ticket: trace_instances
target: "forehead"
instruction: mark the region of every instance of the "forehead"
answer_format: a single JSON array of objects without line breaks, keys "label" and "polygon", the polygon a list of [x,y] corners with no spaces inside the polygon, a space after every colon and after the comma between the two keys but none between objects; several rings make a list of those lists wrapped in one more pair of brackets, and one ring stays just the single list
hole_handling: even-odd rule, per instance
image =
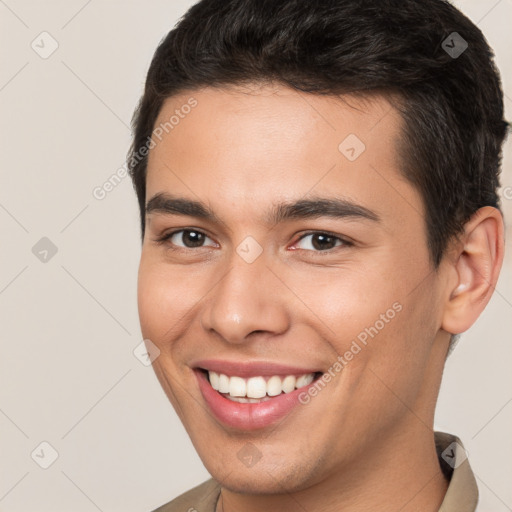
[{"label": "forehead", "polygon": [[[315,161],[321,152],[331,154],[334,143],[340,142],[349,134],[357,135],[361,139],[370,141],[375,134],[380,140],[386,133],[386,140],[392,142],[400,134],[402,119],[389,98],[380,95],[357,97],[352,95],[328,96],[309,94],[291,89],[283,85],[253,85],[231,87],[227,88],[206,88],[181,94],[167,99],[162,107],[155,125],[174,148],[209,144],[212,151],[217,144],[222,156],[229,156],[219,144],[233,140],[244,142],[241,152],[247,154],[265,144],[267,149],[272,146],[277,149],[268,158],[276,158],[275,153],[288,150],[299,156],[307,156],[314,144],[317,148]],[[238,155],[237,147],[231,147],[229,154]],[[383,149],[373,141],[373,151]],[[196,105],[190,108],[191,103]]]},{"label": "forehead", "polygon": [[154,146],[149,155],[147,183],[147,198],[164,190],[190,197],[200,198],[222,208],[230,204],[263,204],[272,200],[293,200],[313,192],[316,196],[337,193],[363,203],[379,202],[394,211],[405,195],[421,209],[420,200],[400,172],[396,149],[403,123],[399,113],[386,97],[324,96],[308,94],[279,85],[255,85],[246,87],[208,88],[183,93],[165,101],[154,128],[153,136]]}]

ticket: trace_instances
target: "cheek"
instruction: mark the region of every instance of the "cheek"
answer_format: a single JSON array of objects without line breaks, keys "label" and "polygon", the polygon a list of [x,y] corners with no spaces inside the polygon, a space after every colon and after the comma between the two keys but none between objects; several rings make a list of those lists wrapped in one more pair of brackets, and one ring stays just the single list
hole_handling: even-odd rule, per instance
[{"label": "cheek", "polygon": [[159,332],[160,328],[159,324],[164,317],[163,312],[163,306],[166,300],[165,295],[165,286],[162,286],[162,282],[157,277],[152,266],[148,264],[147,259],[142,256],[139,268],[137,292],[139,317],[143,336],[154,341],[158,337],[153,334]]},{"label": "cheek", "polygon": [[188,313],[193,309],[194,304],[198,302],[197,295],[201,293],[193,277],[189,276],[186,271],[172,272],[169,266],[157,261],[143,253],[140,263],[138,277],[138,288],[137,292],[140,323],[143,336],[150,339],[158,345],[162,345],[165,341],[176,337],[180,332]]},{"label": "cheek", "polygon": [[378,311],[379,317],[368,320],[370,327],[366,326],[362,332],[366,340],[366,344],[361,352],[362,357],[360,366],[354,357],[355,366],[359,371],[358,376],[364,383],[365,392],[377,409],[383,406],[379,404],[388,404],[386,413],[390,416],[404,412],[404,407],[415,411],[430,363],[432,345],[438,328],[436,315],[435,283],[425,283],[426,288],[412,293],[406,292],[401,293],[391,309]]},{"label": "cheek", "polygon": [[[289,277],[294,291],[305,305],[298,307],[296,321],[303,322],[307,317],[312,330],[331,345],[334,362],[339,354],[347,361],[349,371],[346,375],[345,385],[369,396],[389,395],[389,390],[380,381],[377,375],[398,392],[412,399],[429,356],[430,344],[429,339],[436,334],[435,313],[432,308],[435,302],[434,284],[431,279],[424,279],[428,275],[427,262],[418,261],[414,264],[402,261],[398,258],[379,259],[378,265],[368,265],[356,271],[355,267],[334,269],[330,272],[320,269],[306,277],[297,273]],[[412,292],[417,284],[424,280],[423,288]]]},{"label": "cheek", "polygon": [[357,269],[353,266],[349,268],[318,269],[316,272],[298,273],[290,277],[291,282],[290,287],[294,290],[296,297],[305,305],[298,310],[307,313],[320,330],[321,334],[332,341],[340,353],[347,349],[352,340],[360,339],[362,341],[369,337],[368,331],[375,335],[376,330],[380,333],[388,330],[390,326],[400,314],[401,306],[400,299],[402,292],[396,284],[399,280],[384,278],[382,269],[373,269],[367,266],[363,269]]}]

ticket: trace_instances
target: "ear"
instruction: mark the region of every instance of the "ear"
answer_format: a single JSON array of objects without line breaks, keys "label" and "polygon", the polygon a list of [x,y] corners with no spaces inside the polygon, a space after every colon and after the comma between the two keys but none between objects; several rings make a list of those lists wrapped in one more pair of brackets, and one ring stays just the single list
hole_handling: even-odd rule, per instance
[{"label": "ear", "polygon": [[452,334],[457,334],[465,331],[474,323],[489,301],[495,288],[503,261],[504,245],[504,226],[502,214],[498,209],[487,206],[478,210],[465,225],[464,232],[459,238],[460,242],[455,252],[451,270],[454,278],[449,280],[450,284],[447,293],[447,301],[443,316],[442,328]]}]

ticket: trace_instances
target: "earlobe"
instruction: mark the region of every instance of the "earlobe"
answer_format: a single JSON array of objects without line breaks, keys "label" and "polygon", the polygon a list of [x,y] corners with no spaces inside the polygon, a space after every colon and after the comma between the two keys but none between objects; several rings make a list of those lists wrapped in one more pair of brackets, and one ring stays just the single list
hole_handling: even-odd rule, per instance
[{"label": "earlobe", "polygon": [[457,276],[455,285],[451,285],[443,317],[442,328],[452,334],[457,334],[465,331],[474,323],[489,301],[498,279],[503,259],[504,245],[504,231],[502,214],[498,209],[491,207],[483,207],[476,212],[467,223],[461,238],[459,253],[454,259],[453,268]]}]

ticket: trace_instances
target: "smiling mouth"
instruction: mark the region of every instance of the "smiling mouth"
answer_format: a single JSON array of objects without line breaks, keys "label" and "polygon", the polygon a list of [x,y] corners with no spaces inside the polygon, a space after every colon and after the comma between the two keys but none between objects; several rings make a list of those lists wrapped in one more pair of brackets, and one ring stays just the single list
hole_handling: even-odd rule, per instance
[{"label": "smiling mouth", "polygon": [[210,385],[213,389],[229,400],[240,403],[259,403],[271,400],[280,395],[290,393],[298,389],[308,386],[322,375],[322,372],[316,372],[298,375],[253,376],[249,378],[245,378],[238,376],[231,376],[221,373],[205,369],[201,369]]}]

